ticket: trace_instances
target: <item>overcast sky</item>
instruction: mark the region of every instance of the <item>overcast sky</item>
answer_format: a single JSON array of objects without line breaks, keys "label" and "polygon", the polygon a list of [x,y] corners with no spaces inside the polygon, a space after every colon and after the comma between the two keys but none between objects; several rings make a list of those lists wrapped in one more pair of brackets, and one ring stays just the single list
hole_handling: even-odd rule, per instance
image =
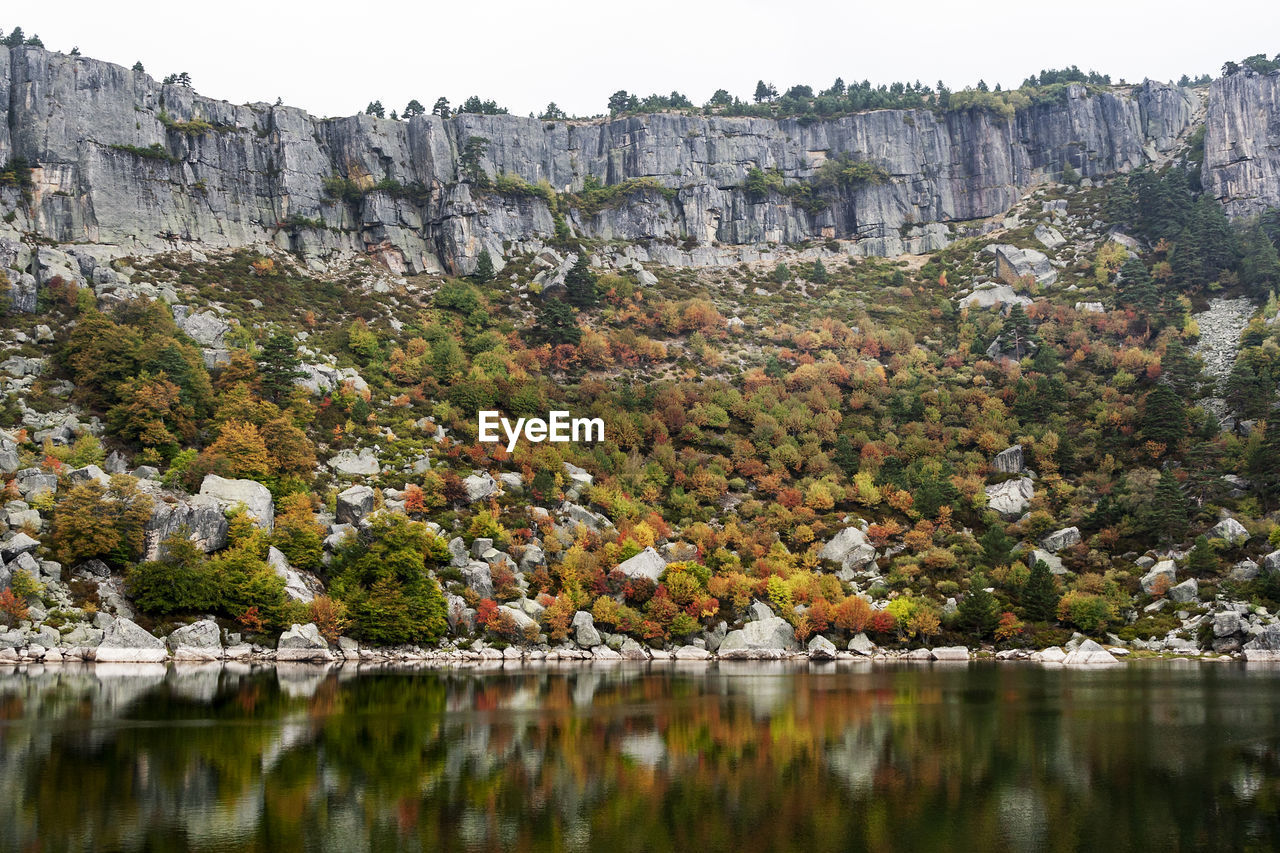
[{"label": "overcast sky", "polygon": [[377,97],[391,111],[415,97],[429,109],[441,94],[455,105],[473,93],[520,113],[539,112],[552,100],[572,115],[603,113],[609,94],[620,88],[643,95],[678,90],[700,105],[719,87],[749,99],[758,78],[784,88],[799,82],[825,88],[837,77],[881,83],[919,80],[933,86],[940,78],[955,90],[980,80],[1012,87],[1040,68],[1078,65],[1133,82],[1217,72],[1224,60],[1280,51],[1280,4],[1273,0],[1240,0],[1217,4],[1121,0],[1033,3],[1026,0],[833,2],[651,0],[647,2],[490,0],[289,3],[252,0],[176,3],[171,0],[53,0],[0,7],[0,28],[39,34],[47,47],[130,65],[139,59],[154,77],[186,70],[202,94],[239,103],[282,99],[320,115],[348,115]]}]

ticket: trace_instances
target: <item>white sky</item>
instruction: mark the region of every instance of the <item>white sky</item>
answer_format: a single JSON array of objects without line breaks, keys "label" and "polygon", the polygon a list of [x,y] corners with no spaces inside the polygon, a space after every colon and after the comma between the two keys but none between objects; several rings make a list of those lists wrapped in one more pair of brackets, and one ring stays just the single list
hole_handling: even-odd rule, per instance
[{"label": "white sky", "polygon": [[572,115],[604,113],[609,94],[620,88],[643,95],[677,89],[700,105],[719,87],[748,100],[760,78],[782,89],[799,82],[825,89],[836,76],[878,84],[904,80],[962,88],[979,80],[1013,87],[1041,68],[1075,65],[1132,81],[1216,73],[1225,60],[1280,51],[1280,4],[1274,0],[1239,0],[1222,4],[1080,0],[1071,2],[894,0],[796,3],[792,0],[652,0],[630,3],[575,0],[484,0],[337,2],[118,0],[54,0],[0,6],[0,28],[39,34],[47,47],[130,65],[139,59],[154,77],[185,69],[202,94],[235,102],[283,100],[321,115],[351,115],[377,97],[390,112],[415,97],[429,109],[440,94],[456,105],[473,93],[518,113],[540,112],[550,100]]}]

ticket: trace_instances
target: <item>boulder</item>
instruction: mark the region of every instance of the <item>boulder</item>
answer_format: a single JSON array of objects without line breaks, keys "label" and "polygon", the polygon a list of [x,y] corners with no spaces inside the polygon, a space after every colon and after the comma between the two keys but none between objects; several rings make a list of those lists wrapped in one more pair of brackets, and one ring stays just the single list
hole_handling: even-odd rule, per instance
[{"label": "boulder", "polygon": [[40,542],[24,532],[20,532],[0,545],[0,556],[6,563],[15,561],[20,555],[32,553],[40,546]]},{"label": "boulder", "polygon": [[471,589],[482,598],[492,598],[494,594],[491,566],[487,563],[479,560],[468,560],[460,569],[465,585]]},{"label": "boulder", "polygon": [[642,646],[633,638],[627,637],[623,642],[619,650],[621,657],[625,660],[648,660],[650,656],[646,649]]},{"label": "boulder", "polygon": [[1241,632],[1244,627],[1239,613],[1232,611],[1221,611],[1215,614],[1213,620],[1213,628],[1214,636],[1219,638],[1231,636]]},{"label": "boulder", "polygon": [[285,555],[272,545],[268,551],[268,564],[275,574],[285,581],[285,594],[291,600],[306,603],[312,602],[316,596],[312,586],[304,575],[290,566]]},{"label": "boulder", "polygon": [[849,651],[862,656],[870,656],[876,652],[876,646],[869,639],[865,633],[860,632],[850,640],[847,647]]},{"label": "boulder", "polygon": [[808,644],[808,652],[811,660],[831,660],[835,658],[837,653],[837,649],[835,645],[825,637],[819,634],[812,637]]},{"label": "boulder", "polygon": [[499,484],[486,471],[466,477],[463,482],[467,503],[474,503],[496,494],[500,491]]},{"label": "boulder", "polygon": [[1042,549],[1054,553],[1078,544],[1082,541],[1080,533],[1077,527],[1073,526],[1058,530],[1043,537],[1040,542]]},{"label": "boulder", "polygon": [[198,495],[182,499],[169,498],[153,501],[151,515],[144,527],[144,543],[145,559],[150,560],[160,559],[165,556],[164,542],[173,535],[180,534],[206,553],[220,549],[226,545],[228,532],[228,522],[221,502],[211,497]]},{"label": "boulder", "polygon": [[1019,285],[1024,277],[1031,276],[1042,287],[1051,285],[1057,280],[1058,274],[1044,253],[1031,249],[1023,249],[1007,244],[998,244],[988,247],[996,256],[995,276],[1009,285]]},{"label": "boulder", "polygon": [[1244,646],[1247,658],[1249,652],[1280,652],[1280,623],[1271,623],[1256,634]]},{"label": "boulder", "polygon": [[932,659],[938,661],[968,661],[970,656],[968,648],[961,646],[954,646],[952,647],[937,647],[932,649]]},{"label": "boulder", "polygon": [[1011,304],[1029,305],[1033,300],[1016,292],[1007,284],[1000,284],[988,282],[960,299],[958,304],[963,308],[978,308],[982,309]]},{"label": "boulder", "polygon": [[1094,301],[1077,301],[1074,305],[1074,309],[1079,312],[1086,313],[1096,313],[1098,314],[1105,313],[1105,307],[1102,302]]},{"label": "boulder", "polygon": [[1051,251],[1055,250],[1065,244],[1067,241],[1057,229],[1040,222],[1034,230],[1033,234],[1034,238]]},{"label": "boulder", "polygon": [[1046,663],[1055,663],[1060,664],[1064,662],[1068,655],[1062,648],[1056,646],[1045,649],[1038,653],[1040,661]]},{"label": "boulder", "polygon": [[568,487],[581,493],[584,489],[593,485],[593,476],[584,469],[565,461],[564,468],[568,481]]},{"label": "boulder", "polygon": [[1165,592],[1172,588],[1176,582],[1176,568],[1173,560],[1160,560],[1147,573],[1143,575],[1140,581],[1143,592],[1148,595],[1154,595],[1161,588]]},{"label": "boulder", "polygon": [[602,641],[599,631],[595,628],[592,614],[585,611],[576,611],[572,621],[575,641],[580,647],[591,648],[601,645]]},{"label": "boulder", "polygon": [[281,635],[277,646],[276,661],[329,661],[334,658],[327,643],[321,635],[317,626],[312,623],[301,625],[295,623]]},{"label": "boulder", "polygon": [[1191,578],[1170,588],[1166,594],[1166,598],[1171,601],[1177,603],[1185,603],[1197,601],[1199,596],[1198,591],[1198,585],[1195,579]]},{"label": "boulder", "polygon": [[861,530],[855,527],[846,527],[827,542],[819,553],[819,558],[840,563],[842,569],[855,570],[863,567],[875,560],[875,549]]},{"label": "boulder", "polygon": [[565,515],[566,519],[574,525],[581,524],[594,531],[600,531],[612,528],[613,524],[607,517],[572,502],[564,502],[561,507],[561,512]]},{"label": "boulder", "polygon": [[164,661],[167,657],[167,649],[164,641],[148,632],[129,619],[121,617],[113,620],[104,633],[102,641],[97,648],[95,659],[99,662],[153,662]]},{"label": "boulder", "polygon": [[729,632],[720,646],[721,653],[743,650],[763,650],[798,651],[800,647],[792,627],[785,619],[776,616],[746,623],[742,629]]},{"label": "boulder", "polygon": [[1034,485],[1030,478],[1022,477],[986,487],[985,491],[989,507],[1007,520],[1015,520],[1027,511],[1034,496]]},{"label": "boulder", "polygon": [[991,466],[993,470],[1008,474],[1020,474],[1024,466],[1024,457],[1022,445],[1016,444],[1000,452],[992,459]]},{"label": "boulder", "polygon": [[1228,576],[1231,580],[1244,582],[1256,579],[1260,572],[1260,568],[1256,562],[1246,559],[1235,564],[1230,571]]},{"label": "boulder", "polygon": [[1062,663],[1068,666],[1117,664],[1118,662],[1114,656],[1094,640],[1086,639],[1067,655]]},{"label": "boulder", "polygon": [[676,649],[673,655],[674,660],[689,661],[704,661],[708,660],[713,656],[707,650],[693,645],[685,645]]},{"label": "boulder", "polygon": [[375,491],[371,487],[363,485],[355,485],[337,494],[335,513],[335,519],[337,523],[354,525],[372,512],[375,504]]},{"label": "boulder", "polygon": [[1243,545],[1250,537],[1249,533],[1239,521],[1230,517],[1222,520],[1209,530],[1207,535],[1211,538],[1217,538],[1225,540],[1231,546]]},{"label": "boulder", "polygon": [[336,473],[341,476],[351,477],[364,476],[375,476],[380,472],[381,468],[378,457],[375,451],[369,448],[364,448],[357,452],[352,450],[344,450],[327,460],[326,464]]},{"label": "boulder", "polygon": [[661,556],[650,546],[646,548],[641,552],[624,561],[617,566],[617,570],[630,578],[646,578],[657,584],[659,577],[667,565]]},{"label": "boulder", "polygon": [[105,486],[109,485],[110,481],[110,477],[98,465],[90,465],[74,469],[68,472],[68,478],[72,483],[77,484],[94,480]]},{"label": "boulder", "polygon": [[222,647],[220,630],[216,622],[211,619],[205,619],[175,630],[169,635],[168,644],[175,661],[196,661],[219,660],[222,655]]},{"label": "boulder", "polygon": [[274,525],[274,505],[270,491],[262,484],[252,480],[242,479],[228,479],[209,473],[203,480],[200,490],[201,495],[213,498],[226,508],[243,506],[249,517],[254,520],[255,524],[268,532],[272,532]]},{"label": "boulder", "polygon": [[1280,548],[1266,555],[1263,559],[1262,568],[1269,572],[1280,572]]},{"label": "boulder", "polygon": [[530,627],[539,628],[538,622],[530,616],[518,608],[507,605],[500,605],[498,609],[502,612],[510,615],[521,633],[526,632]]},{"label": "boulder", "polygon": [[765,603],[755,599],[748,608],[747,612],[746,621],[754,621],[774,618],[777,614]]},{"label": "boulder", "polygon": [[1048,566],[1051,573],[1057,575],[1061,575],[1066,573],[1066,569],[1061,559],[1054,554],[1040,549],[1033,549],[1031,556],[1030,567],[1034,567],[1035,563],[1042,561]]}]

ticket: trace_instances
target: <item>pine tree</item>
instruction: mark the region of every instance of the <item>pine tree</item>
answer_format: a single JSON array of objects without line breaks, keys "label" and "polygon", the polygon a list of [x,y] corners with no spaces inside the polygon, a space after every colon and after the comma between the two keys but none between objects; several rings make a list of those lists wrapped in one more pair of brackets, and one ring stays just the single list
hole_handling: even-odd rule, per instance
[{"label": "pine tree", "polygon": [[1144,400],[1140,429],[1143,440],[1159,443],[1170,453],[1175,452],[1187,433],[1187,419],[1184,403],[1168,385],[1159,384],[1149,392]]},{"label": "pine tree", "polygon": [[271,336],[263,346],[257,363],[263,391],[274,401],[278,401],[288,396],[294,385],[294,380],[304,375],[300,368],[301,364],[293,338],[285,332],[277,332]]},{"label": "pine tree", "polygon": [[1012,352],[1015,359],[1019,360],[1030,351],[1034,334],[1034,329],[1021,304],[1015,303],[1011,307],[1002,327],[1000,338],[1002,352]]},{"label": "pine tree", "polygon": [[1152,315],[1156,312],[1159,306],[1159,294],[1146,266],[1142,261],[1132,256],[1121,267],[1120,283],[1117,295],[1117,302],[1134,310],[1143,322],[1146,333],[1150,333]]},{"label": "pine tree", "polygon": [[1250,454],[1248,468],[1250,474],[1260,491],[1268,506],[1274,506],[1280,494],[1280,409],[1272,408],[1267,415],[1267,420],[1261,443]]},{"label": "pine tree", "polygon": [[581,338],[582,330],[578,327],[574,310],[568,303],[558,299],[552,299],[545,302],[539,312],[535,325],[528,333],[531,340],[537,344],[549,344],[553,346],[564,344],[577,344]]},{"label": "pine tree", "polygon": [[1043,560],[1037,560],[1031,568],[1029,577],[1022,590],[1022,608],[1024,617],[1029,621],[1038,622],[1051,622],[1056,619],[1057,607],[1060,598],[1054,578],[1048,565]]},{"label": "pine tree", "polygon": [[979,543],[983,550],[983,564],[990,568],[1009,565],[1012,560],[1012,553],[1015,542],[1007,534],[1003,524],[995,523],[990,526],[979,539]]},{"label": "pine tree", "polygon": [[1196,538],[1194,547],[1188,556],[1187,567],[1194,576],[1201,576],[1215,572],[1218,568],[1218,560],[1215,552],[1207,537],[1203,534]]},{"label": "pine tree", "polygon": [[142,62],[137,60],[132,67],[132,71],[141,73],[145,73],[145,69]]},{"label": "pine tree", "polygon": [[494,265],[488,249],[482,249],[477,258],[477,262],[475,270],[472,277],[477,283],[484,283],[492,280],[495,276]]},{"label": "pine tree", "polygon": [[425,109],[421,103],[415,99],[411,99],[402,112],[403,117],[410,118],[424,114]]},{"label": "pine tree", "polygon": [[380,118],[385,118],[385,110],[380,100],[375,100],[368,104],[364,111],[368,115]]},{"label": "pine tree", "polygon": [[1179,395],[1185,398],[1194,395],[1198,389],[1200,372],[1200,368],[1195,359],[1188,351],[1179,337],[1172,337],[1167,344],[1165,352],[1161,359],[1162,376]]},{"label": "pine tree", "polygon": [[836,441],[832,458],[838,467],[850,478],[857,473],[860,467],[860,454],[854,447],[848,435],[841,432]]},{"label": "pine tree", "polygon": [[987,581],[984,575],[975,574],[970,577],[970,589],[959,603],[958,610],[958,618],[960,625],[970,630],[980,638],[990,637],[994,632],[999,622],[1000,613],[998,604],[993,595],[985,589]]},{"label": "pine tree", "polygon": [[820,258],[813,262],[809,276],[809,280],[813,283],[820,284],[824,284],[828,282],[828,274]]},{"label": "pine tree", "polygon": [[1188,503],[1171,469],[1166,468],[1162,472],[1147,514],[1147,528],[1163,542],[1172,543],[1180,542],[1186,535],[1188,523]]},{"label": "pine tree", "polygon": [[579,309],[586,309],[598,304],[599,298],[596,287],[597,277],[591,269],[585,252],[579,251],[577,259],[565,278],[566,296],[568,302]]},{"label": "pine tree", "polygon": [[445,119],[449,118],[451,114],[450,103],[446,97],[439,97],[432,108],[432,114]]}]

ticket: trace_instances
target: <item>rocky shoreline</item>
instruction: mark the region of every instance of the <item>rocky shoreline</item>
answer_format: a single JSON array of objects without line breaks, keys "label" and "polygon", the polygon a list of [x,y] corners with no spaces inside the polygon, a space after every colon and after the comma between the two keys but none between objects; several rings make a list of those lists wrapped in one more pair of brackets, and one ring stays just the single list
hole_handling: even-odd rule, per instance
[{"label": "rocky shoreline", "polygon": [[[693,644],[669,650],[646,648],[632,642],[620,651],[602,643],[586,649],[569,642],[556,646],[494,646],[478,640],[467,647],[424,648],[413,646],[385,648],[367,647],[345,637],[330,645],[313,624],[294,625],[283,634],[275,648],[243,641],[232,633],[224,645],[224,633],[213,620],[202,620],[174,631],[167,639],[160,639],[126,618],[117,618],[111,622],[99,645],[46,647],[36,642],[0,648],[0,667],[54,664],[211,663],[234,662],[263,665],[284,664],[413,664],[435,668],[488,664],[519,665],[544,663],[683,662],[717,663],[735,661],[917,663],[987,661],[1037,663],[1068,666],[1108,666],[1132,660],[1170,659],[1259,662],[1280,661],[1280,652],[1263,649],[1247,649],[1235,654],[1189,651],[1173,653],[1133,652],[1128,648],[1104,645],[1078,634],[1062,646],[1040,650],[977,648],[958,646],[889,650],[873,645],[862,634],[849,645],[859,650],[837,650],[829,640],[817,635],[805,649],[737,648],[713,652]],[[0,642],[13,639],[0,634]]]}]

